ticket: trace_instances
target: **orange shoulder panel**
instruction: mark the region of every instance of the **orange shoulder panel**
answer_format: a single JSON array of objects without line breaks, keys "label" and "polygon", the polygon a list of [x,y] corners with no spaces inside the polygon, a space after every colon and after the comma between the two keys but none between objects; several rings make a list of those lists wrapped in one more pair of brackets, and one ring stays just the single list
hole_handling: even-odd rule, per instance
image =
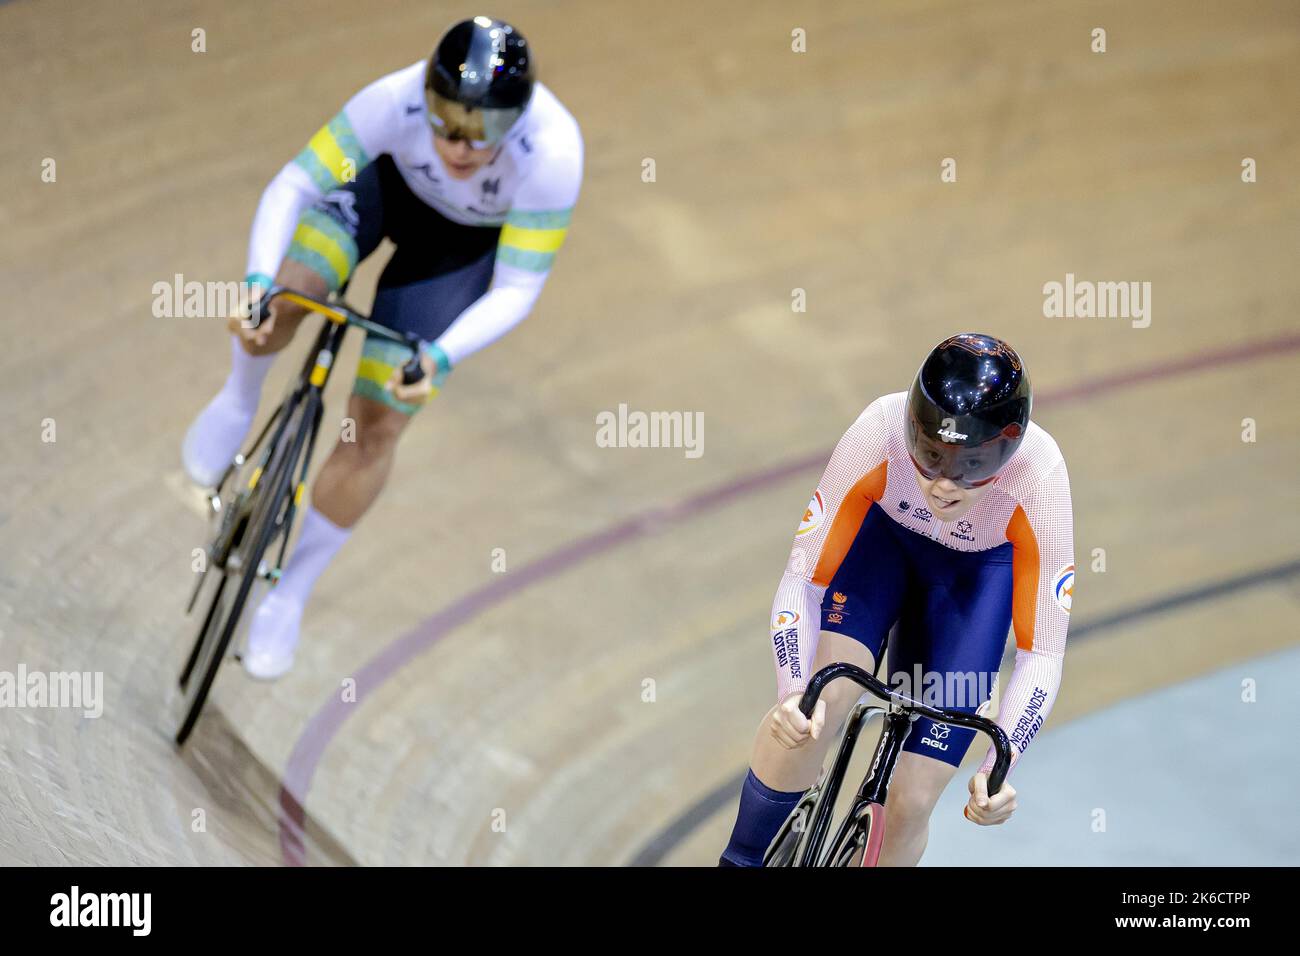
[{"label": "orange shoulder panel", "polygon": [[813,583],[819,586],[828,586],[851,546],[871,505],[882,498],[886,484],[888,460],[886,460],[856,482],[845,497],[838,510],[823,545],[813,577]]},{"label": "orange shoulder panel", "polygon": [[1032,650],[1036,617],[1036,608],[1039,586],[1040,558],[1037,540],[1029,521],[1022,507],[1018,505],[1007,527],[1006,537],[1013,545],[1013,606],[1012,619],[1018,648],[1027,651]]}]

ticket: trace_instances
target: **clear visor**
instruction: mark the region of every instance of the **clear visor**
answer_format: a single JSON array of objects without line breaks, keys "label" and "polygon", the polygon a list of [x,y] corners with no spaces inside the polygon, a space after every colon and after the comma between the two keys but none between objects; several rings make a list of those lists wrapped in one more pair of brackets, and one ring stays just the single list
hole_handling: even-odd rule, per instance
[{"label": "clear visor", "polygon": [[426,89],[425,93],[429,121],[436,136],[450,140],[465,140],[473,149],[485,149],[499,144],[524,112],[524,107],[504,109],[471,109]]},{"label": "clear visor", "polygon": [[1001,437],[974,447],[937,440],[927,435],[913,420],[909,422],[912,432],[909,449],[913,462],[924,477],[931,480],[944,477],[963,487],[974,487],[988,483],[995,477],[1019,443]]}]

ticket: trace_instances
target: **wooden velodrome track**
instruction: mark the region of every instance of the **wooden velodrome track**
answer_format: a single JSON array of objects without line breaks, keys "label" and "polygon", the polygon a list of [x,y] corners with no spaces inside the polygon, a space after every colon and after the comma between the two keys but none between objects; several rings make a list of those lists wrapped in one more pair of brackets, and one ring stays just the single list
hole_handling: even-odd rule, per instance
[{"label": "wooden velodrome track", "polygon": [[[229,668],[185,757],[174,752],[171,686],[192,627],[180,614],[203,525],[166,490],[184,428],[227,373],[227,338],[218,320],[153,318],[154,282],[239,278],[250,217],[266,180],[357,87],[424,55],[444,24],[477,11],[451,4],[87,2],[20,0],[0,6],[0,85],[8,102],[0,154],[0,287],[5,291],[0,474],[0,669],[103,671],[105,715],[29,709],[0,712],[0,863],[712,863],[724,842],[755,724],[774,692],[765,621],[795,523],[833,442],[871,398],[906,386],[923,352],[949,332],[975,327],[1008,337],[1028,360],[1040,398],[1035,417],[1059,439],[1072,472],[1079,576],[1065,682],[1048,730],[1142,693],[1297,644],[1298,377],[1300,8],[1293,3],[709,3],[501,3],[489,12],[519,23],[537,48],[542,75],[581,121],[587,176],[569,240],[535,314],[506,340],[466,362],[405,437],[392,485],[320,583],[294,673],[268,688]],[[1042,285],[1065,278],[1152,282],[1152,323],[1042,317]],[[596,447],[595,416],[618,407],[704,413],[704,453]],[[381,263],[372,260],[353,286],[364,307]],[[1107,29],[1108,53],[1091,53],[1089,31]],[[807,30],[808,53],[790,53],[791,29]],[[939,182],[943,158],[957,158],[958,182]],[[268,399],[292,373],[287,360],[272,373]],[[1257,160],[1258,183],[1241,182],[1242,158]],[[345,679],[358,680],[360,702],[339,701]],[[193,28],[206,30],[207,53],[190,52]],[[1258,441],[1241,441],[1242,419],[1256,419]],[[791,311],[793,289],[807,290],[807,312]],[[57,161],[57,182],[41,181],[44,159]],[[1093,549],[1105,549],[1106,572],[1091,572]]]}]

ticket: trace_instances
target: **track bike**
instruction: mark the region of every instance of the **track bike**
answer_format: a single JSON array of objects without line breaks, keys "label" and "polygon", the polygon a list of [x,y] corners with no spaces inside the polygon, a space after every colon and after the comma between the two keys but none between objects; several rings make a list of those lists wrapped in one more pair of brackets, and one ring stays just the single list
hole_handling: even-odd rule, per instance
[{"label": "track bike", "polygon": [[272,588],[280,576],[293,523],[304,496],[306,478],[323,415],[323,392],[349,327],[407,346],[414,354],[402,368],[403,383],[412,384],[424,377],[419,358],[426,343],[413,333],[398,333],[377,324],[341,301],[322,302],[288,288],[274,286],[249,310],[248,325],[254,329],[267,317],[270,304],[277,299],[295,303],[326,318],[296,380],[246,452],[236,455],[209,497],[215,529],[185,613],[192,614],[205,589],[211,592],[198,632],[179,678],[184,714],[175,735],[176,745],[183,745],[194,728],[222,663],[226,660],[255,586],[260,590]]},{"label": "track bike", "polygon": [[[854,664],[842,662],[825,667],[813,676],[800,702],[800,711],[809,718],[824,688],[833,680],[847,678],[887,704],[884,708],[860,699],[846,719],[840,744],[830,768],[801,799],[773,839],[764,858],[764,866],[855,866],[876,867],[884,837],[888,787],[898,760],[915,721],[923,716],[937,722],[970,728],[990,736],[997,754],[987,782],[990,796],[1000,791],[1011,765],[1011,748],[1006,732],[994,722],[978,715],[926,705],[890,688],[875,676]],[[848,811],[828,843],[834,807],[857,740],[869,720],[882,715],[885,724],[868,771]]]}]

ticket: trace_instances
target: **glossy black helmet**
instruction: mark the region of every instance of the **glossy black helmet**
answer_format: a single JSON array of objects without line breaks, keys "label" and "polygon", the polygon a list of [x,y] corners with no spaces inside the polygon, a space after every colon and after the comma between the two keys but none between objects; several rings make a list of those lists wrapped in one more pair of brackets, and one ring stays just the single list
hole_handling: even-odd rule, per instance
[{"label": "glossy black helmet", "polygon": [[533,93],[535,71],[531,47],[523,35],[510,24],[483,16],[453,24],[441,38],[428,63],[425,86],[430,118],[436,133],[452,138],[470,140],[478,148],[498,142],[523,113]]},{"label": "glossy black helmet", "polygon": [[1019,447],[1029,425],[1032,397],[1030,379],[1018,354],[1005,341],[980,333],[963,333],[948,338],[933,349],[920,368],[909,393],[906,428],[908,450],[915,465],[926,478],[946,477],[964,487],[975,487],[991,481]]}]

